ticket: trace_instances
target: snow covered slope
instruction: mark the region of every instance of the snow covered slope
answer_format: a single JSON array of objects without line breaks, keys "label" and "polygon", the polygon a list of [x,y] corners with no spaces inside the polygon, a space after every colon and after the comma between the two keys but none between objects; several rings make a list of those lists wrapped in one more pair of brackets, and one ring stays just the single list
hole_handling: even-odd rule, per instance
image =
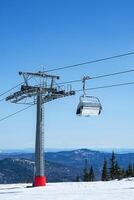
[{"label": "snow covered slope", "polygon": [[92,182],[88,183],[82,182],[75,183],[71,182],[67,183],[48,183],[46,187],[30,188],[26,188],[27,184],[18,184],[0,185],[0,200],[134,200],[134,179],[128,179],[126,180],[117,181],[103,182]]}]

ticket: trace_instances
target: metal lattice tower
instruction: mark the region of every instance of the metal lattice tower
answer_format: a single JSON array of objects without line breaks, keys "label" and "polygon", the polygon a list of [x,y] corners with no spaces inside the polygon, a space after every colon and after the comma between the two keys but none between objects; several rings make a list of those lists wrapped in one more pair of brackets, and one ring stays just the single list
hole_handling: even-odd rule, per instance
[{"label": "metal lattice tower", "polygon": [[[37,106],[36,127],[36,132],[35,153],[35,176],[33,185],[36,186],[45,186],[46,184],[46,179],[44,171],[45,171],[44,158],[44,104],[50,101],[52,101],[56,99],[61,98],[68,96],[74,95],[76,93],[71,89],[71,85],[69,88],[64,88],[60,87],[56,84],[56,80],[58,80],[60,76],[55,76],[46,74],[44,71],[40,71],[36,73],[26,72],[19,72],[19,75],[22,75],[24,79],[24,84],[21,85],[21,89],[6,98],[6,101],[9,101],[13,103],[20,104],[27,104],[32,105],[36,104]],[[37,84],[36,85],[30,82],[34,80],[35,78],[37,82]]]}]

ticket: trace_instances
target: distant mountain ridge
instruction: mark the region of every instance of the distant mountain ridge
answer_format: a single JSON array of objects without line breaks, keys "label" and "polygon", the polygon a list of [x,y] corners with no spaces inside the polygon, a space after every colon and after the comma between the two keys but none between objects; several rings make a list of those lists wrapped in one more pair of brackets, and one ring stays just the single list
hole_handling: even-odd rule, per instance
[{"label": "distant mountain ridge", "polygon": [[[113,151],[116,153],[122,154],[123,152],[123,154],[126,153],[134,153],[134,148],[90,148],[90,150],[94,151],[98,151],[107,153],[111,153]],[[26,148],[24,149],[0,149],[0,153],[34,153],[34,148]],[[63,151],[67,151],[78,150],[75,148],[47,148],[46,147],[45,152],[56,152]],[[89,149],[87,148],[80,148],[83,149]]]},{"label": "distant mountain ridge", "polygon": [[[6,158],[2,160],[0,160],[0,184],[5,183],[29,183],[33,182],[34,170],[34,162],[30,160],[19,158]],[[47,181],[52,182],[56,182],[61,181],[59,182],[71,180],[74,181],[74,174],[77,174],[77,170],[72,167],[68,167],[61,164],[54,163],[52,162],[46,161],[46,171]]]},{"label": "distant mountain ridge", "polygon": [[[45,156],[45,164],[47,180],[50,182],[72,181],[76,181],[76,176],[79,176],[82,181],[84,163],[85,165],[85,159],[88,159],[89,163],[89,166],[93,166],[95,173],[96,180],[100,180],[102,167],[103,165],[104,158],[108,160],[108,164],[111,157],[111,153],[109,153],[87,149],[79,149],[75,150],[68,151],[52,152],[46,152],[44,156]],[[0,183],[9,183],[28,182],[32,182],[33,180],[34,168],[34,154],[32,153],[0,153]],[[134,163],[134,153],[126,153],[124,154],[116,154],[116,157],[120,166],[124,168],[127,168],[129,162]]]}]

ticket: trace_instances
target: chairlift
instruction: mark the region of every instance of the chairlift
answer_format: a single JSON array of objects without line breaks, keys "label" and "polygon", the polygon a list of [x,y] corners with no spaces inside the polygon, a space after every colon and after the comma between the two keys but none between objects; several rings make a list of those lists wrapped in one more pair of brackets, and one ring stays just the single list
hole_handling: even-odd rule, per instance
[{"label": "chairlift", "polygon": [[80,101],[77,107],[76,115],[77,114],[79,116],[91,116],[95,115],[96,116],[100,115],[102,108],[101,104],[98,98],[93,96],[90,96],[86,95],[85,88],[85,81],[90,79],[90,77],[83,77],[82,81],[83,83],[83,90],[84,94],[80,97]]}]

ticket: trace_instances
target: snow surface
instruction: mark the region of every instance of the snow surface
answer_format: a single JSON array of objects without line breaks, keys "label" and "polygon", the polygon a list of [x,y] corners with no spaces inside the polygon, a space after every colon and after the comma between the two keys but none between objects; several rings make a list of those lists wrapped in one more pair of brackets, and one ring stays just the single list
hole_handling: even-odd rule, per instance
[{"label": "snow surface", "polygon": [[60,183],[48,183],[46,187],[27,188],[28,184],[10,184],[0,185],[0,200],[134,200],[134,179],[123,179],[125,180],[118,181],[100,182],[102,181],[96,182],[82,182],[74,183],[76,182]]}]

